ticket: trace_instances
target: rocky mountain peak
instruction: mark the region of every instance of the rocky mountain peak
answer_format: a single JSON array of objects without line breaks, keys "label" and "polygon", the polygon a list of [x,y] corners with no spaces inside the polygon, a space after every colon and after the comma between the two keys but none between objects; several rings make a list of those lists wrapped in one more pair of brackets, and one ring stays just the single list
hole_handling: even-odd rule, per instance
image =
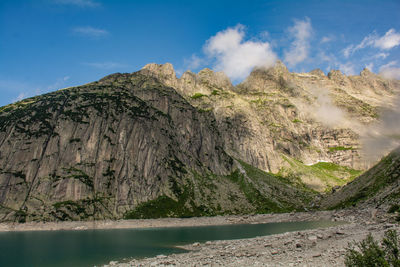
[{"label": "rocky mountain peak", "polygon": [[208,68],[206,68],[198,72],[197,76],[200,82],[209,84],[212,86],[219,88],[228,88],[232,87],[232,84],[228,76],[223,72],[215,72]]},{"label": "rocky mountain peak", "polygon": [[335,82],[340,85],[345,86],[349,84],[348,78],[339,70],[331,70],[327,75],[329,79]]},{"label": "rocky mountain peak", "polygon": [[317,68],[318,69],[315,69],[309,72],[310,74],[322,77],[325,77],[325,75],[323,71],[321,69]]},{"label": "rocky mountain peak", "polygon": [[141,69],[144,70],[148,70],[155,73],[163,75],[175,75],[176,77],[175,71],[172,64],[171,63],[159,64],[153,63],[149,63],[151,64],[147,64]]},{"label": "rocky mountain peak", "polygon": [[274,66],[273,68],[272,66],[272,70],[273,70],[278,73],[289,73],[289,71],[286,66],[282,61],[278,60],[277,60]]},{"label": "rocky mountain peak", "polygon": [[369,77],[374,75],[368,68],[364,68],[360,73],[360,76],[365,77]]},{"label": "rocky mountain peak", "polygon": [[142,68],[141,72],[146,72],[152,76],[161,80],[165,82],[170,82],[176,80],[176,74],[172,64],[168,63],[162,64],[151,63],[146,65]]}]

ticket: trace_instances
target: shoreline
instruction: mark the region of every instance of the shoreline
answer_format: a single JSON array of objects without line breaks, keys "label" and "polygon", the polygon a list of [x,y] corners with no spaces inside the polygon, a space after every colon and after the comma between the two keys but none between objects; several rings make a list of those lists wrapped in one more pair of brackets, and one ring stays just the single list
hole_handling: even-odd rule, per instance
[{"label": "shoreline", "polygon": [[186,227],[205,226],[218,225],[241,224],[255,224],[281,222],[305,221],[328,220],[337,220],[331,211],[310,211],[306,212],[267,214],[245,215],[232,215],[208,217],[174,218],[145,219],[123,220],[111,221],[113,220],[89,221],[78,221],[56,222],[39,222],[17,223],[0,223],[0,232],[42,231],[75,230],[94,230],[117,229],[132,229],[151,228],[174,227]]},{"label": "shoreline", "polygon": [[320,220],[326,219],[349,222],[349,223],[331,227],[290,232],[246,239],[211,241],[200,243],[198,242],[178,247],[189,251],[185,253],[165,255],[159,255],[155,257],[140,259],[133,259],[128,262],[111,261],[104,267],[117,266],[121,267],[140,266],[266,266],[300,266],[304,267],[319,266],[345,266],[344,261],[347,247],[349,243],[364,240],[369,233],[377,240],[380,241],[385,231],[392,229],[397,230],[400,234],[400,223],[393,223],[394,217],[382,209],[372,209],[354,209],[334,211],[323,211],[288,214],[275,214],[271,216],[261,215],[263,222],[296,221],[303,219]]},{"label": "shoreline", "polygon": [[368,234],[372,234],[376,240],[380,240],[386,230],[395,228],[400,234],[400,223],[393,223],[395,215],[387,213],[386,209],[364,208],[366,209],[351,209],[331,211],[313,211],[292,213],[224,216],[206,217],[148,219],[112,221],[108,220],[100,221],[49,222],[45,223],[40,222],[20,223],[0,223],[0,232],[42,231],[46,231],[112,229],[136,229],[170,227],[185,227],[219,225],[272,223],[303,221],[342,221],[347,223],[325,228],[320,228],[242,239],[197,242],[177,247],[187,250],[187,252],[167,255],[159,255],[155,257],[136,259],[118,262],[112,259],[105,266],[118,266],[122,267],[139,266],[253,266],[344,266],[344,256],[349,243],[354,241],[358,242],[364,239]]}]

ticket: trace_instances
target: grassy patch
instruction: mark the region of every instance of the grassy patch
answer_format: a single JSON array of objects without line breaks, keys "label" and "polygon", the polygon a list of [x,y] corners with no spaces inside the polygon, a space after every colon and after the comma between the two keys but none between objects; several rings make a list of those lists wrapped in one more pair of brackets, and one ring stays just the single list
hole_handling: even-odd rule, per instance
[{"label": "grassy patch", "polygon": [[192,98],[190,99],[198,99],[204,97],[205,96],[207,96],[201,93],[196,93],[190,97]]},{"label": "grassy patch", "polygon": [[282,156],[284,160],[289,163],[289,166],[281,169],[279,173],[282,176],[286,176],[297,177],[303,181],[308,180],[313,180],[319,183],[319,186],[323,188],[324,191],[330,191],[332,187],[341,186],[353,180],[363,172],[358,170],[347,167],[338,165],[333,163],[325,162],[319,162],[315,164],[311,165],[306,165],[299,161],[295,159],[286,156]]},{"label": "grassy patch", "polygon": [[329,152],[343,151],[352,150],[353,150],[353,147],[336,146],[337,147],[330,147],[328,148]]}]

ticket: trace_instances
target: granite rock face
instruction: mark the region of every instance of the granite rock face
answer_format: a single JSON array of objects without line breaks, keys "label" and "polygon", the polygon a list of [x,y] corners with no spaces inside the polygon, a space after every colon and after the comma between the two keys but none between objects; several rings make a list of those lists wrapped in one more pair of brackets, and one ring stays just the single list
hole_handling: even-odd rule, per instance
[{"label": "granite rock face", "polygon": [[[86,220],[110,218],[114,219],[135,217],[212,215],[230,213],[242,213],[292,208],[303,206],[289,204],[290,200],[301,191],[294,186],[290,186],[271,176],[272,181],[263,179],[269,175],[258,170],[250,179],[242,165],[224,151],[224,142],[213,113],[199,111],[173,89],[151,76],[140,72],[131,74],[113,74],[93,83],[78,87],[70,88],[22,101],[2,108],[0,115],[0,202],[1,221],[62,220]],[[282,188],[277,194],[271,194],[275,187]],[[167,73],[171,69],[163,68]],[[261,184],[261,189],[256,188]]]},{"label": "granite rock face", "polygon": [[[112,74],[96,82],[31,98],[0,108],[0,221],[63,220],[80,220],[185,216],[284,211],[304,208],[314,195],[307,187],[313,188],[302,175],[291,168],[291,159],[306,165],[324,161],[357,169],[367,168],[359,151],[360,143],[358,128],[378,120],[380,107],[390,101],[398,85],[397,81],[388,81],[366,70],[359,76],[346,76],[337,71],[332,71],[326,76],[319,70],[301,74],[292,73],[279,61],[273,69],[255,69],[247,79],[234,87],[225,73],[204,69],[197,74],[187,71],[178,79],[171,64],[148,64],[140,71],[129,74]],[[329,124],[319,115],[321,108],[327,106],[340,113],[340,118]],[[322,183],[321,191],[336,183]]]}]

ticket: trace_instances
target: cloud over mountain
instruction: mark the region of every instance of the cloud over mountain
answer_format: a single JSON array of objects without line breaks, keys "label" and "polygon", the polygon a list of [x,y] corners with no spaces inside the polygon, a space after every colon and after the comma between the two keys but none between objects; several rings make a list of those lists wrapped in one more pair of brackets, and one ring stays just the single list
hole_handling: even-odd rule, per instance
[{"label": "cloud over mountain", "polygon": [[245,27],[239,24],[236,26],[219,32],[215,35],[208,39],[204,47],[204,51],[207,56],[213,60],[215,69],[219,71],[223,71],[233,80],[244,79],[251,71],[255,67],[269,67],[273,66],[277,58],[277,56],[272,50],[270,43],[261,41],[245,40]]}]

